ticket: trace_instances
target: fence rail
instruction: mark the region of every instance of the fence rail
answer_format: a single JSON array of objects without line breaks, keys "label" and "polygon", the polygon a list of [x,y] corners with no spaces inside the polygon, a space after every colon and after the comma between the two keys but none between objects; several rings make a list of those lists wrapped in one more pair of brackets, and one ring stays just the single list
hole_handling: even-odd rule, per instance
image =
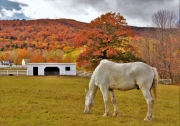
[{"label": "fence rail", "polygon": [[76,75],[79,76],[87,77],[91,77],[92,73],[83,71],[76,71]]},{"label": "fence rail", "polygon": [[[0,70],[0,76],[11,76],[15,75],[16,76],[21,75],[19,76],[23,75],[27,75],[27,70]],[[89,79],[92,75],[92,73],[83,71],[76,71],[76,76],[87,77],[89,77]],[[172,84],[172,83],[171,79],[159,79],[159,83],[162,84]]]},{"label": "fence rail", "polygon": [[2,75],[6,76],[10,76],[17,75],[15,76],[22,75],[27,75],[27,70],[0,70],[0,76],[4,76]]},{"label": "fence rail", "polygon": [[[0,70],[0,76],[11,76],[16,75],[14,76],[23,75],[27,75],[27,70]],[[76,71],[76,75],[79,76],[87,77],[91,77],[92,73],[81,71]]]},{"label": "fence rail", "polygon": [[159,82],[157,83],[162,84],[172,84],[172,80],[170,79],[160,79],[158,80]]},{"label": "fence rail", "polygon": [[13,66],[5,65],[1,65],[0,63],[0,68],[10,68],[8,69],[16,68],[27,69],[27,65],[11,65]]}]

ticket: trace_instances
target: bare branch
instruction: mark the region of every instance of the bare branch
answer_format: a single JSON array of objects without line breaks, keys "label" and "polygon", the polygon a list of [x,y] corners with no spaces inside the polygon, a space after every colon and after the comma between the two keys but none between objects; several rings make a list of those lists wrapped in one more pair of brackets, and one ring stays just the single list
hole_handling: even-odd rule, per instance
[{"label": "bare branch", "polygon": [[174,17],[176,17],[174,13],[174,12],[167,10],[159,10],[158,12],[152,15],[152,19],[153,23],[157,26],[156,27],[163,29],[170,28],[174,28],[176,23],[176,18]]}]

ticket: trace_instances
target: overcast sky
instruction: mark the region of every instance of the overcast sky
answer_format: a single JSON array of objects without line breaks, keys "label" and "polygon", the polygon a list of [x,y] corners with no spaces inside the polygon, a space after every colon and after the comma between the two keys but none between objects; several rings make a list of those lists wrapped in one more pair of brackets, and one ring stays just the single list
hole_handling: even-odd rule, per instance
[{"label": "overcast sky", "polygon": [[102,14],[104,14],[111,11],[119,13],[124,16],[124,17],[129,25],[138,26],[142,27],[143,26],[152,26],[152,19],[151,21],[152,14],[156,13],[159,10],[169,10],[174,12],[176,16],[177,20],[179,20],[179,16],[180,0],[0,0],[0,20],[5,19],[34,19],[47,18],[54,19],[63,18],[74,19],[80,21],[89,23],[92,20],[96,18]]}]

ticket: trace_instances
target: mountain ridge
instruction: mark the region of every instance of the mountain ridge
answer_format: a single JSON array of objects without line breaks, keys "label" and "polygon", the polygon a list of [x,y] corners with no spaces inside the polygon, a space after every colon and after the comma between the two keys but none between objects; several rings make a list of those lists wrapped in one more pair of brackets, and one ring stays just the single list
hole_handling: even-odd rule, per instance
[{"label": "mountain ridge", "polygon": [[[81,30],[85,29],[86,27],[89,23],[78,21],[71,19],[59,18],[61,19],[44,19],[28,20],[22,19],[24,20],[0,20],[0,51],[9,50],[11,50],[15,48],[20,48],[29,47],[43,49],[51,48],[51,49],[55,48],[59,48],[59,49],[63,48],[63,44],[64,45],[70,44],[72,39],[77,35],[79,34]],[[138,34],[142,31],[147,30],[147,31],[155,29],[156,28],[131,26],[134,31]]]}]

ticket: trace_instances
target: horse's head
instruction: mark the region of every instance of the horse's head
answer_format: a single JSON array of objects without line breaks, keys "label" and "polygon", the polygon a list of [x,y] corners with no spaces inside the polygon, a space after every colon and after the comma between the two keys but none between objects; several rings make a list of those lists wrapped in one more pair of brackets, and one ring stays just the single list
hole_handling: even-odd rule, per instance
[{"label": "horse's head", "polygon": [[93,107],[94,103],[93,97],[92,96],[92,92],[91,91],[87,91],[85,88],[86,97],[85,98],[85,106],[84,113],[88,114],[89,113],[91,108]]}]

